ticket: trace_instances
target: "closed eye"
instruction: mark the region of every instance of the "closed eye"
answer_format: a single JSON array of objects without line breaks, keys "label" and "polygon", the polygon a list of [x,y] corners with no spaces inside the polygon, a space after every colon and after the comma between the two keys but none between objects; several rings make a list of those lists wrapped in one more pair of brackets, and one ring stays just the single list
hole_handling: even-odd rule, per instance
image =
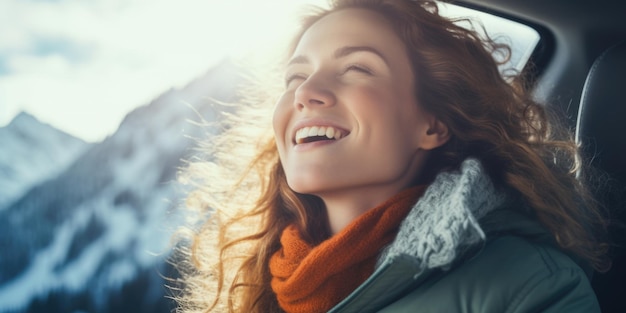
[{"label": "closed eye", "polygon": [[288,87],[289,87],[292,82],[298,80],[305,80],[306,78],[307,77],[303,74],[299,73],[294,73],[296,74],[291,74],[286,77],[285,80],[285,86]]},{"label": "closed eye", "polygon": [[351,71],[354,71],[370,75],[374,74],[373,73],[373,71],[371,70],[366,66],[359,64],[350,64],[344,69],[344,73]]}]

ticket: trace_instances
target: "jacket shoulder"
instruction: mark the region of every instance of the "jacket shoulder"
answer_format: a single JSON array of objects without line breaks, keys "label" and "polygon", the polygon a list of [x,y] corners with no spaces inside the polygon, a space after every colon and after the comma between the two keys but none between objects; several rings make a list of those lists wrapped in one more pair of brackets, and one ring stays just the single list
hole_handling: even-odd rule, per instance
[{"label": "jacket shoulder", "polygon": [[550,246],[531,242],[521,237],[508,235],[490,239],[479,253],[449,271],[444,271],[435,277],[417,287],[411,292],[380,312],[413,312],[417,307],[426,312],[507,312],[511,313],[532,312],[599,312],[597,301],[584,272],[572,259],[557,249]]}]

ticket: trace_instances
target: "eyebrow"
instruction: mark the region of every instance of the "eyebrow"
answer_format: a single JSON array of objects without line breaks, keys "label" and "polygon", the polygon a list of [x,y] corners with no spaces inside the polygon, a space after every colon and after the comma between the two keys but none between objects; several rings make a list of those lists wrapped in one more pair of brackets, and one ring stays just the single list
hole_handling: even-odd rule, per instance
[{"label": "eyebrow", "polygon": [[[380,58],[388,65],[389,65],[388,61],[382,53],[376,49],[372,47],[368,46],[346,46],[340,48],[336,50],[334,54],[334,58],[338,59],[349,55],[358,52],[367,52],[372,53],[376,55]],[[304,64],[309,63],[309,59],[303,55],[298,55],[290,60],[287,64],[287,66],[294,64]]]}]

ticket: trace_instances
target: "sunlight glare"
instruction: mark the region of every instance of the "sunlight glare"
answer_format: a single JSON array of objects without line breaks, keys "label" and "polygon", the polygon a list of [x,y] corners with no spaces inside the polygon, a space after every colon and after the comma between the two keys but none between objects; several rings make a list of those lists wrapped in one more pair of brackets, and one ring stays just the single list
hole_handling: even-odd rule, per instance
[{"label": "sunlight glare", "polygon": [[260,59],[276,57],[274,53],[284,47],[285,40],[297,27],[298,8],[308,4],[325,4],[325,0],[275,0],[270,2],[249,0],[94,0],[88,1],[70,0],[25,2],[18,0],[7,0],[0,3],[0,64],[6,70],[0,73],[0,127],[6,124],[21,111],[27,111],[46,123],[88,141],[97,141],[114,132],[125,115],[137,106],[145,104],[170,88],[180,88],[200,76],[224,58],[252,57]]}]

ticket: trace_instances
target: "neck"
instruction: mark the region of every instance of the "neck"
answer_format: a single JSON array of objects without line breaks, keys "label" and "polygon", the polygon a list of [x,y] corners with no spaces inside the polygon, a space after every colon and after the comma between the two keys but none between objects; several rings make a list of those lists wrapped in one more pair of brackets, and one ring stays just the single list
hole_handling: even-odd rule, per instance
[{"label": "neck", "polygon": [[402,190],[403,188],[398,189],[386,190],[378,189],[374,191],[361,189],[348,192],[346,191],[321,194],[319,196],[323,201],[325,205],[328,217],[330,229],[333,235],[339,232],[360,216],[369,210],[378,206]]},{"label": "neck", "polygon": [[376,207],[400,192],[401,191],[413,185],[416,177],[419,177],[419,169],[424,162],[424,158],[416,157],[404,171],[390,179],[385,181],[373,183],[365,183],[360,185],[337,189],[327,190],[316,193],[315,195],[321,198],[325,205],[329,222],[330,230],[333,235],[341,231],[354,220],[369,210]]}]

